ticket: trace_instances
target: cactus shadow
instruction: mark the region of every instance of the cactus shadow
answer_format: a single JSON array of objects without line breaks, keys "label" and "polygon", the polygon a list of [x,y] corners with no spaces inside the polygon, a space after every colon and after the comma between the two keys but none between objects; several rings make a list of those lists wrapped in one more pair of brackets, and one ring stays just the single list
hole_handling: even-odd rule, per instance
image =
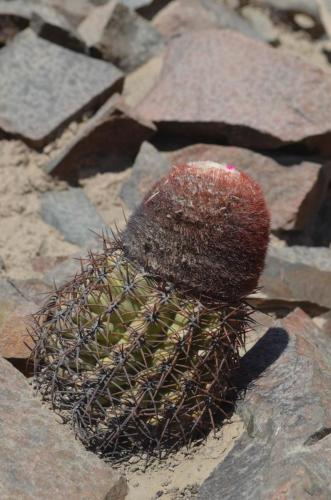
[{"label": "cactus shadow", "polygon": [[281,356],[286,349],[289,343],[289,336],[286,330],[280,327],[270,327],[262,338],[258,340],[256,344],[242,357],[238,368],[231,378],[232,385],[235,389],[232,390],[229,398],[230,403],[228,407],[228,411],[232,416],[238,402],[244,400],[246,392],[250,389],[255,381],[264,375],[268,368],[272,366]]}]

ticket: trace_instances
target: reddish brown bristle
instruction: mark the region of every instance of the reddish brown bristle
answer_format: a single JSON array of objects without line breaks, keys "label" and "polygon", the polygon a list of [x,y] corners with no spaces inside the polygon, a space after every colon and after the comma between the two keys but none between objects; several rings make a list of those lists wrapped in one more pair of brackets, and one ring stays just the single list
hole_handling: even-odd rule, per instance
[{"label": "reddish brown bristle", "polygon": [[263,268],[269,235],[270,218],[261,189],[249,176],[236,170],[232,166],[220,165],[213,162],[194,162],[186,164],[175,165],[167,176],[160,180],[147,195],[141,205],[131,218],[123,237],[124,247],[128,256],[148,270],[200,296],[207,296],[236,300],[248,294],[256,288],[260,274]]}]

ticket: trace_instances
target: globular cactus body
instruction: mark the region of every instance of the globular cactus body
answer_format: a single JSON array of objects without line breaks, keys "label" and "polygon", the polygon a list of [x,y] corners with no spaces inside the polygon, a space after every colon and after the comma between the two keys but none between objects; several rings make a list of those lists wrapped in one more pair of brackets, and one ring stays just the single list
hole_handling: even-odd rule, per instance
[{"label": "globular cactus body", "polygon": [[220,415],[224,415],[231,386],[231,373],[238,364],[240,347],[244,345],[245,333],[249,327],[251,311],[243,297],[255,288],[262,267],[268,239],[269,219],[261,191],[252,180],[232,168],[212,163],[175,166],[168,176],[157,183],[129,222],[124,234],[106,246],[103,254],[91,254],[80,274],[56,292],[35,318],[35,335],[36,383],[45,398],[50,399],[56,409],[69,415],[79,436],[88,447],[106,456],[118,459],[133,451],[172,449],[207,433]]}]

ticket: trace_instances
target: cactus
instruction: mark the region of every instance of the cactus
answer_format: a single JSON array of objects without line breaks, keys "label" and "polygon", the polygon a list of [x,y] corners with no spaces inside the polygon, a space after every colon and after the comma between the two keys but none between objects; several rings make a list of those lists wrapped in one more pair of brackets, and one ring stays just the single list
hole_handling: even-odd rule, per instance
[{"label": "cactus", "polygon": [[82,271],[73,280],[54,292],[43,308],[34,317],[36,384],[45,399],[51,401],[55,410],[70,418],[77,434],[86,446],[105,457],[118,460],[133,452],[147,451],[151,453],[171,450],[205,436],[228,411],[231,403],[231,376],[239,361],[239,353],[251,324],[251,309],[245,301],[246,295],[255,289],[263,266],[269,235],[269,216],[260,188],[251,178],[232,167],[209,162],[196,162],[176,166],[154,186],[127,224],[127,228],[112,241],[104,241],[104,252],[97,254],[91,253],[82,266]]}]

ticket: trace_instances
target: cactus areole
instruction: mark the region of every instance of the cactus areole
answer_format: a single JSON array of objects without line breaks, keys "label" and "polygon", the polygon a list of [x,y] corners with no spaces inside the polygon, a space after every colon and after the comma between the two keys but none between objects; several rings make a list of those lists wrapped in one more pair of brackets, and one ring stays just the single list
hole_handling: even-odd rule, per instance
[{"label": "cactus areole", "polygon": [[69,282],[54,292],[45,305],[34,317],[36,384],[43,397],[52,403],[54,409],[70,420],[78,436],[88,448],[110,459],[121,460],[133,453],[145,452],[162,454],[206,436],[229,411],[233,398],[232,375],[239,362],[239,349],[244,345],[245,335],[251,327],[251,309],[244,298],[255,289],[263,267],[269,236],[269,215],[260,187],[250,177],[231,166],[208,161],[197,161],[173,166],[168,175],[155,184],[128,222],[126,230],[113,241],[105,241],[103,253],[91,253],[82,263],[82,272]]}]

